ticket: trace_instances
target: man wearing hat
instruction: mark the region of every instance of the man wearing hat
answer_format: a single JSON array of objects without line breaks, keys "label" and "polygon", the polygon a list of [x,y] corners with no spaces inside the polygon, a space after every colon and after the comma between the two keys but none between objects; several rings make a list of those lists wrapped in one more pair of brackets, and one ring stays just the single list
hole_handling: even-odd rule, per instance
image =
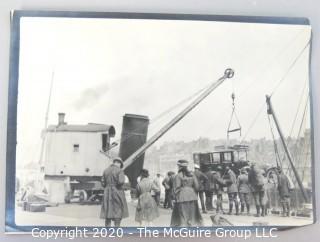
[{"label": "man wearing hat", "polygon": [[223,188],[225,185],[225,183],[221,176],[222,168],[221,166],[217,166],[216,171],[212,171],[213,180],[214,184],[214,191],[217,197],[216,202],[216,212],[219,213],[224,213],[222,205],[223,199],[222,197],[223,193]]},{"label": "man wearing hat", "polygon": [[280,197],[280,202],[282,206],[283,212],[283,216],[285,216],[289,217],[290,215],[290,193],[292,189],[291,190],[290,182],[288,178],[283,172],[281,168],[278,168],[278,189]]},{"label": "man wearing hat", "polygon": [[229,202],[229,213],[227,214],[231,215],[232,213],[233,208],[233,204],[235,205],[236,213],[236,215],[239,215],[239,205],[237,197],[238,192],[237,179],[235,174],[229,166],[226,166],[226,173],[227,179],[226,177],[225,182],[227,186],[227,190]]},{"label": "man wearing hat", "polygon": [[206,210],[204,199],[204,192],[205,184],[208,183],[208,179],[207,177],[204,173],[200,171],[200,167],[199,164],[195,164],[194,167],[195,169],[194,174],[196,177],[198,181],[199,187],[198,191],[198,195],[200,199],[202,211],[203,213],[207,213]]},{"label": "man wearing hat", "polygon": [[121,158],[118,157],[113,160],[113,163],[109,167],[104,170],[101,180],[101,183],[104,188],[104,195],[101,209],[100,218],[105,219],[105,226],[110,227],[113,220],[115,227],[119,227],[122,219],[128,217],[128,209],[124,191],[123,186],[125,182],[125,175],[122,169],[123,167],[123,162]]},{"label": "man wearing hat", "polygon": [[264,203],[265,191],[265,187],[263,173],[261,169],[259,169],[255,163],[251,163],[250,172],[249,170],[248,177],[248,182],[250,186],[254,199],[256,207],[257,215],[256,213],[256,217],[265,216],[265,208]]},{"label": "man wearing hat", "polygon": [[247,211],[247,215],[251,214],[250,213],[250,197],[249,197],[251,192],[248,180],[248,175],[247,171],[245,167],[244,167],[240,169],[240,174],[238,177],[238,188],[240,201],[241,207],[241,213],[244,213],[244,209],[246,206]]},{"label": "man wearing hat", "polygon": [[212,211],[213,209],[213,202],[214,184],[214,180],[212,172],[212,170],[211,166],[206,166],[205,170],[207,171],[204,173],[208,179],[208,180],[205,184],[204,189],[206,200],[205,204],[208,211]]},{"label": "man wearing hat", "polygon": [[173,189],[172,180],[173,178],[171,177],[175,174],[173,173],[175,172],[169,171],[164,179],[163,178],[162,185],[164,186],[165,192],[164,208],[172,208],[172,187]]}]

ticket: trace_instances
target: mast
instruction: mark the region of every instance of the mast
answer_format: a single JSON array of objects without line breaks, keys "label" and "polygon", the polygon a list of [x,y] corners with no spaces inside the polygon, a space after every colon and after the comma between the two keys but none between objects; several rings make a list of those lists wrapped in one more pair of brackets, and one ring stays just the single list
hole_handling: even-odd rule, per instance
[{"label": "mast", "polygon": [[46,137],[46,132],[45,134],[48,124],[49,112],[50,108],[51,98],[53,84],[54,76],[54,70],[52,73],[50,86],[48,102],[46,111],[45,120],[44,128],[41,135],[42,140],[40,152],[39,162],[41,171],[43,171],[44,170],[43,163],[44,145]]},{"label": "mast", "polygon": [[211,85],[190,104],[169,122],[164,126],[155,134],[142,146],[124,161],[124,169],[128,168],[135,160],[136,159],[141,155],[154,143],[161,137],[177,123],[184,117],[193,109],[204,99],[212,92],[221,84],[222,84],[224,80],[228,78],[232,78],[234,75],[234,71],[229,68],[225,70],[224,75]]},{"label": "mast", "polygon": [[293,160],[290,152],[287,146],[284,136],[280,127],[280,125],[273,109],[273,107],[271,101],[271,97],[267,95],[266,96],[266,100],[268,108],[267,112],[269,113],[267,114],[272,116],[274,121],[281,140],[283,146],[286,154],[288,158],[289,162],[294,174],[298,184],[299,188],[302,193],[305,202],[308,202],[308,197],[305,189],[303,185],[299,175],[293,163]]}]

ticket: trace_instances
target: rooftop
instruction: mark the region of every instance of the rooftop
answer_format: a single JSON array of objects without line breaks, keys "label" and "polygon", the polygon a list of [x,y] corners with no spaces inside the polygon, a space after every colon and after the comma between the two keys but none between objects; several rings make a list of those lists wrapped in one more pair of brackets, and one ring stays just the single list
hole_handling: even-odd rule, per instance
[{"label": "rooftop", "polygon": [[110,136],[113,137],[115,136],[115,130],[114,126],[110,125],[103,124],[89,123],[84,125],[72,124],[65,124],[55,125],[51,125],[47,128],[47,132],[105,132],[109,133]]}]

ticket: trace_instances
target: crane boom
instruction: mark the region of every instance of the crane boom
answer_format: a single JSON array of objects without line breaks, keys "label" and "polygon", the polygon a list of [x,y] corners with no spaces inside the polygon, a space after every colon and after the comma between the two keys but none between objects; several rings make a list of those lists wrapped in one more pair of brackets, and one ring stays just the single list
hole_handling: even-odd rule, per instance
[{"label": "crane boom", "polygon": [[230,68],[229,68],[225,70],[224,75],[211,85],[201,94],[189,105],[177,115],[169,122],[165,125],[144,144],[124,161],[124,165],[123,169],[126,169],[141,155],[153,144],[169,130],[177,123],[183,118],[193,109],[204,99],[212,92],[221,84],[222,84],[224,80],[228,78],[232,78],[234,75],[234,71]]}]

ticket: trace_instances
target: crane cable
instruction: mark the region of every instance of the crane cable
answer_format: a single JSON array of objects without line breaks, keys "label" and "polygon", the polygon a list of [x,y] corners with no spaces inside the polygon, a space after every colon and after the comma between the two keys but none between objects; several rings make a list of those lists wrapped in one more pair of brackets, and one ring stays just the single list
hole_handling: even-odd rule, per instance
[{"label": "crane cable", "polygon": [[[162,112],[158,115],[153,118],[152,119],[149,123],[145,123],[141,125],[128,134],[123,137],[119,137],[118,139],[114,141],[116,143],[121,142],[121,143],[129,139],[134,136],[137,132],[142,130],[142,129],[146,128],[147,125],[156,123],[158,121],[166,115],[194,98],[202,92],[208,87],[211,85],[212,81],[211,81],[208,83],[203,87],[188,97],[180,101],[171,107]],[[115,147],[118,145],[116,145],[107,150],[109,151]],[[103,152],[101,153],[105,153],[107,152]]]},{"label": "crane cable", "polygon": [[[229,135],[230,133],[239,131],[240,135],[241,138],[241,125],[236,112],[235,107],[235,94],[233,90],[231,97],[232,99],[232,111],[230,119],[228,126],[227,133],[227,140],[229,140]],[[232,129],[231,130],[231,126],[233,119],[234,117],[237,123],[237,127]]]}]

